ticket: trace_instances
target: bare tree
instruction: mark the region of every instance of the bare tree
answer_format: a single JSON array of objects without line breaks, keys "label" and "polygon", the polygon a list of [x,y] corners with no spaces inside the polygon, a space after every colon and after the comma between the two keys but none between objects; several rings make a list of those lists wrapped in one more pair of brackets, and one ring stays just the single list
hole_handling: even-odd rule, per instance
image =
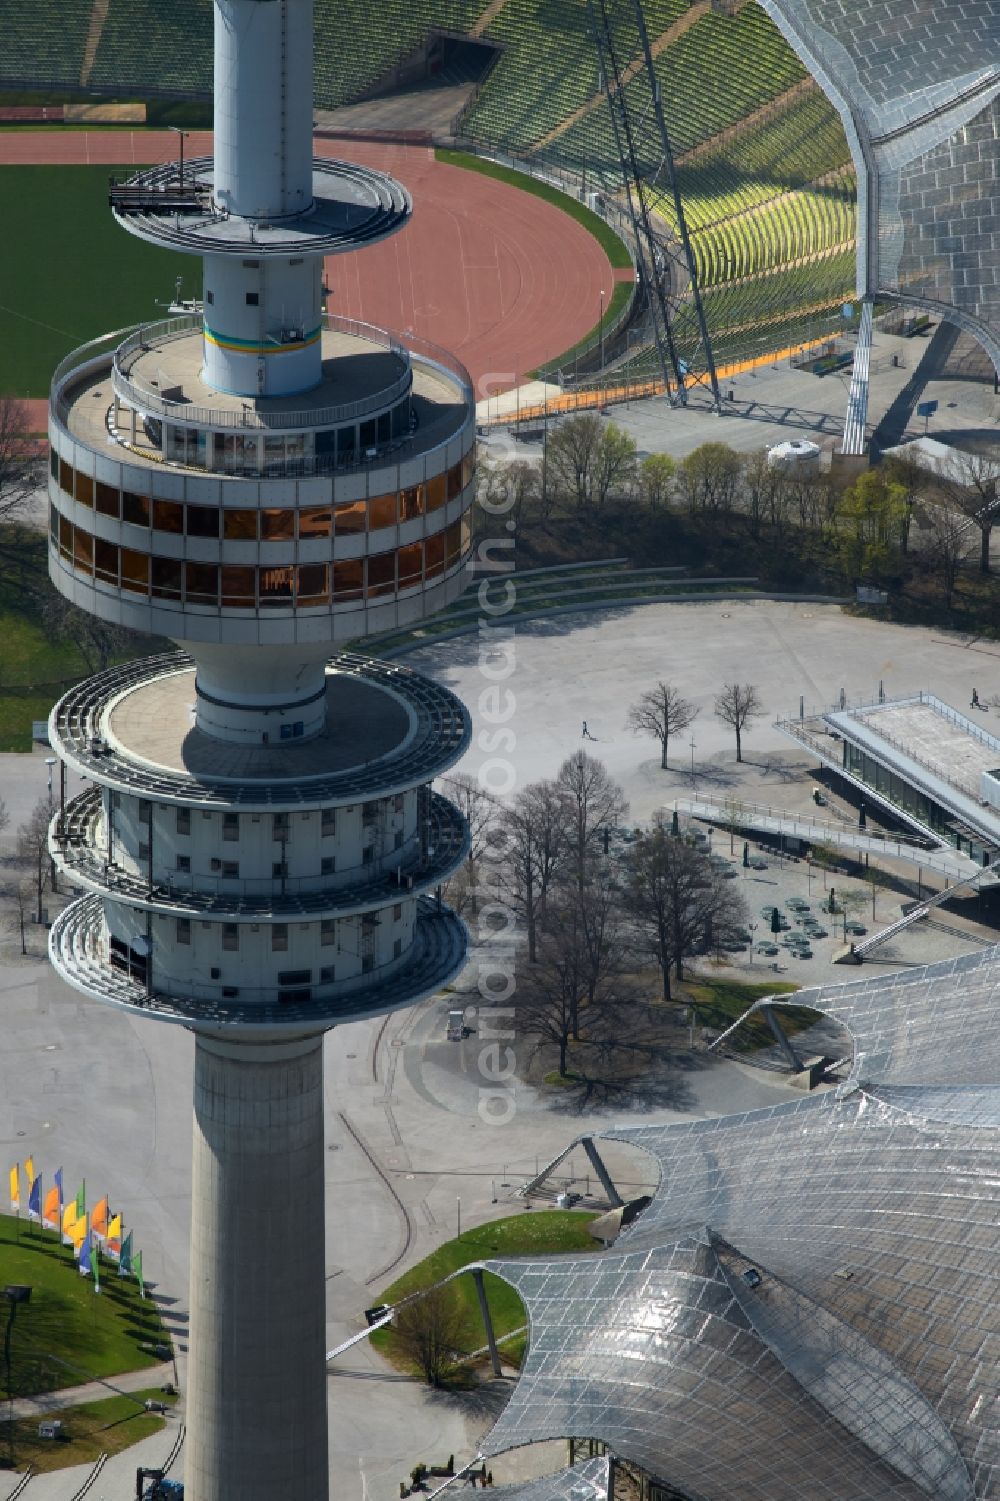
[{"label": "bare tree", "polygon": [[628,814],[628,803],[622,788],[612,779],[603,763],[579,750],[563,763],[556,778],[556,784],[563,809],[565,837],[579,888],[584,884],[587,862],[597,836],[608,833]]},{"label": "bare tree", "polygon": [[699,709],[683,697],[675,687],[661,680],[657,682],[655,688],[646,692],[629,708],[626,725],[635,734],[645,734],[659,742],[661,749],[661,769],[668,767],[668,743],[671,735],[680,733],[691,725],[698,716]]},{"label": "bare tree", "polygon": [[694,953],[706,947],[717,948],[746,923],[747,915],[742,896],[727,883],[707,856],[680,837],[668,833],[661,821],[638,839],[629,854],[629,881],[625,904],[643,932],[661,974],[663,999],[671,1000],[671,969],[678,980],[683,978],[685,961]]},{"label": "bare tree", "polygon": [[61,595],[50,592],[46,598],[42,614],[48,636],[71,644],[79,651],[90,673],[102,671],[129,650],[130,646],[138,640],[138,634],[112,622],[105,621],[78,608]]},{"label": "bare tree", "polygon": [[0,520],[8,521],[16,518],[37,486],[37,455],[28,433],[28,410],[25,403],[11,396],[0,396]]},{"label": "bare tree", "polygon": [[741,737],[749,722],[765,712],[755,685],[734,683],[725,683],[715,700],[715,716],[734,729],[736,740],[736,761],[742,762],[742,750]]},{"label": "bare tree", "polygon": [[34,891],[32,879],[15,879],[6,885],[3,893],[9,901],[11,905],[5,919],[7,928],[18,935],[22,955],[28,955],[27,938],[27,924],[30,919]]},{"label": "bare tree", "polygon": [[550,889],[565,857],[564,806],[555,783],[548,779],[527,786],[517,794],[512,804],[500,810],[500,828],[507,838],[501,876],[510,905],[525,924],[529,963],[536,963],[538,926],[544,915]]},{"label": "bare tree", "polygon": [[581,1012],[585,1010],[588,1042],[599,1041],[609,1013],[621,1000],[621,954],[617,915],[612,896],[605,882],[590,882],[582,889],[570,882],[550,901],[539,937],[538,962],[528,974],[519,993],[518,1016],[525,1031],[558,1048],[560,1076],[566,1076],[569,1039],[580,1039]]},{"label": "bare tree", "polygon": [[465,1326],[463,1310],[452,1284],[431,1287],[424,1295],[404,1304],[394,1313],[392,1327],[397,1345],[403,1355],[415,1365],[430,1386],[440,1388],[445,1384],[460,1355]]},{"label": "bare tree", "polygon": [[474,917],[479,909],[480,864],[489,849],[497,818],[498,806],[495,799],[481,787],[477,779],[464,773],[456,773],[443,779],[444,791],[458,805],[468,824],[470,837],[469,852],[462,870],[449,885],[449,901],[458,913],[468,909]]},{"label": "bare tree", "polygon": [[943,484],[948,498],[979,531],[980,541],[979,572],[986,574],[990,572],[990,547],[992,530],[997,519],[998,485],[1000,478],[1000,464],[996,457],[977,452],[961,452],[954,455]]},{"label": "bare tree", "polygon": [[968,553],[968,523],[961,513],[947,505],[927,505],[924,513],[928,531],[926,546],[927,556],[940,579],[944,593],[946,607],[950,610],[952,606],[959,570]]},{"label": "bare tree", "polygon": [[47,879],[55,891],[55,882],[50,878],[54,871],[48,848],[48,830],[53,811],[52,803],[47,797],[38,801],[26,820],[18,830],[18,856],[29,866],[36,900],[36,922],[42,923],[42,904]]}]

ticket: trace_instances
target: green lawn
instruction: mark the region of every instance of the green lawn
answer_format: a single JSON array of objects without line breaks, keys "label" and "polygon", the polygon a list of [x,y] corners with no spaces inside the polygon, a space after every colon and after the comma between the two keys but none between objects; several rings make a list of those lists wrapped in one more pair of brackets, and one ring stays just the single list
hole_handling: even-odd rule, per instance
[{"label": "green lawn", "polygon": [[[498,1257],[541,1255],[566,1252],[597,1251],[598,1245],[587,1230],[594,1217],[590,1212],[554,1210],[525,1212],[474,1228],[438,1248],[379,1294],[378,1300],[393,1305],[408,1295],[432,1285],[471,1262]],[[516,1292],[498,1277],[487,1273],[484,1280],[497,1338],[526,1324],[525,1308]],[[483,1347],[485,1339],[473,1278],[463,1277],[450,1284],[451,1295],[463,1311],[462,1349],[469,1352]],[[370,1342],[396,1364],[405,1365],[397,1352],[391,1326],[373,1333]],[[518,1364],[526,1344],[523,1336],[502,1346],[505,1359]]]},{"label": "green lawn", "polygon": [[154,1301],[141,1298],[133,1278],[120,1278],[112,1262],[102,1264],[101,1294],[95,1294],[92,1279],[80,1275],[72,1250],[59,1244],[52,1230],[41,1234],[37,1226],[8,1215],[0,1216],[0,1286],[10,1283],[28,1284],[32,1289],[31,1301],[18,1309],[12,1340],[12,1383],[16,1397],[77,1385],[95,1377],[107,1377],[159,1363],[151,1347],[168,1342]]},{"label": "green lawn", "polygon": [[[719,979],[700,979],[695,983],[685,985],[685,994],[694,1007],[700,1025],[723,1031],[742,1016],[754,1002],[766,996],[795,993],[800,987],[792,983],[767,983],[755,984]],[[773,1045],[775,1040],[764,1016],[757,1012],[729,1040],[729,1045],[740,1052]],[[818,1014],[806,1008],[782,1005],[777,1012],[784,1032],[790,1035],[803,1030],[818,1020]]]},{"label": "green lawn", "polygon": [[115,224],[107,202],[109,167],[47,166],[0,166],[0,222],[18,225],[18,232],[4,237],[3,284],[0,293],[0,392],[32,397],[45,397],[54,366],[72,349],[104,333],[141,320],[167,316],[155,303],[172,299],[176,275],[184,276],[184,296],[200,295],[200,263],[198,258],[167,253],[134,238]]},{"label": "green lawn", "polygon": [[[165,1425],[165,1419],[158,1414],[146,1412],[143,1405],[147,1397],[171,1406],[175,1399],[165,1396],[154,1387],[123,1396],[118,1396],[76,1406],[70,1409],[18,1420],[14,1424],[14,1450],[17,1467],[23,1470],[30,1464],[36,1473],[94,1462],[103,1453],[113,1455],[161,1430]],[[38,1437],[38,1426],[43,1416],[59,1419],[63,1423],[64,1431],[59,1440],[43,1440]],[[0,1421],[0,1449],[6,1454],[9,1441],[9,1424]]]}]

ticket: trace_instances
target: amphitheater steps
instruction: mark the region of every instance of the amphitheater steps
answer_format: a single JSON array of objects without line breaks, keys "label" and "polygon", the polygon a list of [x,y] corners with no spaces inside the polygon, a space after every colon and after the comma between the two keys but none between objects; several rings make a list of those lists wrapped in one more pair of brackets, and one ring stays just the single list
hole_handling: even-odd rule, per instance
[{"label": "amphitheater steps", "polygon": [[[694,0],[689,9],[649,45],[654,59],[672,45],[704,16],[712,10],[711,0]],[[605,93],[601,91],[593,95],[555,127],[533,143],[529,149],[533,152],[542,150],[605,102]],[[623,87],[641,72],[644,66],[644,59],[638,58],[629,64],[622,74]]]},{"label": "amphitheater steps", "polygon": [[777,118],[801,99],[811,94],[820,92],[818,84],[810,77],[806,77],[793,85],[783,93],[763,104],[755,111],[675,157],[675,166],[690,166],[719,149]]},{"label": "amphitheater steps", "polygon": [[468,35],[473,38],[480,38],[506,4],[508,0],[489,0],[488,4],[470,29]]},{"label": "amphitheater steps", "polygon": [[110,0],[94,0],[85,45],[79,80],[80,86],[87,86],[95,63],[98,49],[103,33],[110,5]]}]

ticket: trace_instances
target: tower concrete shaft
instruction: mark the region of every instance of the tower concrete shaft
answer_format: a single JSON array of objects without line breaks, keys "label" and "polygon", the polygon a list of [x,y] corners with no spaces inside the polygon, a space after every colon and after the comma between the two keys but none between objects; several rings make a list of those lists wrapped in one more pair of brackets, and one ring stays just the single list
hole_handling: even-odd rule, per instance
[{"label": "tower concrete shaft", "polygon": [[215,0],[214,122],[215,130],[213,201],[216,210],[250,225],[251,244],[241,256],[205,255],[204,380],[217,390],[249,396],[286,394],[313,389],[321,380],[322,259],[316,253],[270,259],[253,254],[254,227],[285,223],[308,214],[313,205],[312,128],[313,0]]},{"label": "tower concrete shaft", "polygon": [[187,1501],[328,1501],[322,1033],[340,1024],[383,1015],[438,993],[464,966],[467,934],[439,893],[469,854],[468,824],[432,784],[464,755],[472,737],[468,713],[446,688],[396,664],[336,651],[337,644],[416,624],[457,598],[468,581],[475,468],[475,402],[469,374],[445,350],[320,311],[322,257],[372,245],[405,226],[413,206],[401,183],[361,164],[311,158],[312,0],[215,0],[216,156],[135,171],[108,194],[119,225],[145,241],[202,257],[204,310],[137,328],[74,353],[55,371],[50,408],[50,574],[61,593],[95,616],[178,642],[185,651],[118,665],[71,689],[53,709],[48,735],[56,752],[88,781],[85,793],[59,806],[49,832],[53,860],[85,893],[52,924],[50,959],[71,987],[131,1015],[190,1028],[196,1036],[188,1397],[184,1479]]},{"label": "tower concrete shaft", "polygon": [[286,1497],[301,1501],[327,1501],[328,1483],[325,1357],[324,1162],[322,1036],[266,1047],[197,1037],[195,1054],[190,1303],[191,1334],[186,1421],[185,1493],[196,1501],[232,1501],[245,1497]]}]

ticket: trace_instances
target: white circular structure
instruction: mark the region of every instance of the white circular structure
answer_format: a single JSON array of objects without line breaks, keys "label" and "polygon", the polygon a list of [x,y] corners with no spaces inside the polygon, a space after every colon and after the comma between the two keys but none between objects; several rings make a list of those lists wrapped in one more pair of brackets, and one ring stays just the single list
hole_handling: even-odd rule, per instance
[{"label": "white circular structure", "polygon": [[794,439],[784,441],[767,449],[768,466],[774,468],[797,469],[814,467],[819,463],[820,453],[819,446],[809,440]]},{"label": "white circular structure", "polygon": [[[49,842],[55,861],[84,894],[52,926],[50,959],[70,986],[126,1012],[185,1026],[196,1032],[190,1363],[185,1488],[190,1501],[327,1500],[322,1036],[331,1026],[409,1005],[448,982],[465,961],[465,927],[441,902],[440,887],[468,853],[465,820],[431,785],[468,748],[470,719],[454,695],[408,670],[343,652],[343,643],[421,620],[457,597],[468,579],[475,456],[474,403],[469,375],[444,350],[322,312],[322,256],[372,242],[404,226],[411,208],[406,190],[380,172],[311,158],[312,7],[308,0],[216,0],[215,159],[141,172],[110,191],[115,216],[135,235],[204,257],[204,312],[118,331],[64,359],[53,379],[50,408],[50,575],[65,597],[100,618],[176,641],[180,651],[110,669],[67,693],[50,716],[50,740],[61,760],[88,778],[88,791],[67,803],[64,783]],[[278,1231],[293,1203],[295,1235]]]}]

